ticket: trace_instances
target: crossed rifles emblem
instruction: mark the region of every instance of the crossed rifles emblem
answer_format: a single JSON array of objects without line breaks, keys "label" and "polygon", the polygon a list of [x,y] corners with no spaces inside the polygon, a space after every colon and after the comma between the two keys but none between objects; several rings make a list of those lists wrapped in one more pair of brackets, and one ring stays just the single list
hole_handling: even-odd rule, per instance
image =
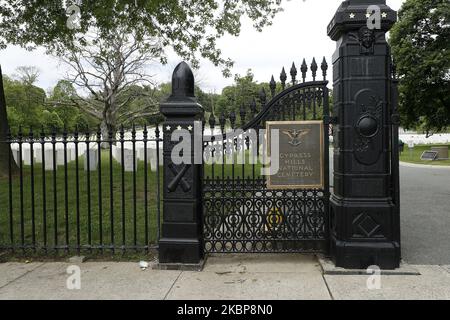
[{"label": "crossed rifles emblem", "polygon": [[167,188],[169,192],[174,192],[177,188],[180,185],[184,192],[187,192],[191,190],[191,186],[188,182],[184,177],[186,173],[190,166],[190,165],[186,164],[185,163],[179,172],[172,163],[168,165],[169,170],[171,171],[174,176],[174,177],[168,185]]}]

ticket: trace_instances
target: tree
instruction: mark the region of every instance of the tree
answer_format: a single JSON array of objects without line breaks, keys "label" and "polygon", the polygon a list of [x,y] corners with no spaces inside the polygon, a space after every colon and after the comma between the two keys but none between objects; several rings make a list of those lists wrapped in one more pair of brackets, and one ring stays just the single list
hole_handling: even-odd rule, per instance
[{"label": "tree", "polygon": [[[217,66],[221,66],[226,75],[230,74],[229,69],[233,64],[231,60],[223,57],[221,51],[217,46],[217,40],[226,34],[238,36],[241,29],[241,20],[248,16],[253,22],[256,29],[260,31],[264,27],[271,24],[274,17],[281,9],[282,0],[269,0],[257,1],[251,0],[229,1],[207,0],[108,0],[86,1],[81,2],[80,30],[66,27],[68,18],[63,0],[47,1],[29,0],[26,5],[17,4],[17,0],[3,0],[0,9],[0,47],[12,44],[30,48],[41,46],[52,52],[59,51],[55,45],[64,43],[67,48],[81,35],[81,39],[92,30],[98,30],[100,39],[107,39],[113,31],[122,30],[126,34],[135,33],[139,39],[152,37],[161,41],[163,52],[170,48],[197,68],[200,56],[209,59]],[[158,58],[165,63],[165,57],[163,53]]]},{"label": "tree", "polygon": [[[123,30],[116,29],[104,39],[97,31],[92,31],[89,36],[85,36],[83,40],[76,41],[67,47],[63,44],[58,45],[66,48],[58,48],[60,60],[68,66],[70,70],[67,76],[68,81],[83,92],[87,91],[88,95],[82,95],[73,90],[71,100],[74,105],[100,122],[103,137],[107,138],[110,130],[115,135],[120,124],[132,121],[137,118],[152,116],[158,113],[157,103],[152,99],[152,90],[146,90],[145,86],[153,86],[152,77],[146,70],[146,66],[159,55],[161,48],[158,41],[154,39],[143,39],[135,33],[128,34]],[[132,104],[137,98],[141,98],[141,104]]]},{"label": "tree", "polygon": [[450,2],[446,0],[406,0],[399,12],[399,21],[391,30],[390,43],[397,67],[397,72],[400,80],[399,91],[399,110],[401,114],[402,124],[405,128],[422,127],[426,132],[440,131],[450,126],[450,47],[449,43],[450,35]]},{"label": "tree", "polygon": [[[73,101],[77,99],[77,93],[71,82],[66,80],[60,80],[50,93],[46,103],[47,109],[52,112],[56,113],[62,122],[64,128],[69,131],[72,132],[77,129],[84,132],[90,127],[95,126],[95,120],[86,113],[76,107]],[[43,121],[45,126],[48,127],[48,124]]]},{"label": "tree", "polygon": [[16,68],[16,72],[19,74],[17,76],[21,82],[25,84],[25,85],[32,86],[35,84],[38,79],[40,75],[40,69],[34,66],[20,66]]},{"label": "tree", "polygon": [[4,92],[7,104],[7,111],[9,123],[9,127],[13,133],[17,133],[19,126],[29,130],[30,127],[37,128],[41,127],[41,115],[43,110],[46,97],[46,93],[43,89],[33,85],[28,82],[23,82],[19,80],[13,80],[5,75],[3,79]]},{"label": "tree", "polygon": [[8,143],[6,143],[8,136],[9,128],[7,116],[6,101],[4,92],[2,72],[0,66],[0,175],[4,176],[8,175],[9,167],[9,163],[11,163],[11,168],[13,173],[17,171],[17,166],[13,158],[12,152]]},{"label": "tree", "polygon": [[226,115],[234,111],[238,119],[237,123],[243,125],[248,121],[241,123],[241,120],[239,116],[241,107],[245,108],[248,120],[250,116],[250,106],[254,99],[257,104],[259,112],[260,107],[258,98],[260,93],[263,88],[267,94],[270,92],[269,83],[259,83],[254,80],[254,76],[251,69],[249,69],[245,76],[235,75],[235,82],[232,86],[228,86],[223,89],[221,94],[217,100],[215,108],[215,116],[218,117],[223,113]]}]

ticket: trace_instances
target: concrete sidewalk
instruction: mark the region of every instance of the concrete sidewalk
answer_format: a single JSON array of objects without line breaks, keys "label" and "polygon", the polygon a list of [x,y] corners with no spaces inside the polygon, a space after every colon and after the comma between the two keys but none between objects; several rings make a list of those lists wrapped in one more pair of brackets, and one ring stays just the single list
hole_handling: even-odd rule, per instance
[{"label": "concrete sidewalk", "polygon": [[320,264],[316,256],[298,255],[272,255],[237,255],[213,256],[209,258],[202,272],[153,270],[149,268],[143,271],[139,267],[138,263],[122,262],[87,262],[79,264],[81,271],[81,290],[68,290],[66,284],[68,277],[67,268],[73,264],[60,262],[44,263],[8,263],[0,264],[0,299],[181,299],[216,299],[223,300],[232,299],[239,300],[260,299],[265,300],[290,299],[450,299],[450,266],[414,266],[422,275],[391,275],[381,276],[381,289],[369,290],[366,285],[369,275],[324,275]]}]

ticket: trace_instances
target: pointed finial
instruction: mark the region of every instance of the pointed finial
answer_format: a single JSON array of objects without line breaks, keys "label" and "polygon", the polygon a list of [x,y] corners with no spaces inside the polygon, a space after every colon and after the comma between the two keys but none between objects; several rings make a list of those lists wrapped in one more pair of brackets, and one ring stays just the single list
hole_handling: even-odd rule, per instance
[{"label": "pointed finial", "polygon": [[305,82],[306,76],[306,72],[307,74],[308,68],[306,62],[306,61],[304,58],[301,66],[301,70],[303,82]]},{"label": "pointed finial", "polygon": [[323,59],[323,60],[321,64],[321,68],[323,75],[325,81],[326,79],[327,74],[328,66],[327,62],[324,56]]},{"label": "pointed finial", "polygon": [[262,105],[265,105],[266,103],[266,96],[267,98],[266,93],[264,87],[262,87],[259,94],[260,101]]},{"label": "pointed finial", "polygon": [[219,118],[219,122],[221,127],[222,132],[223,131],[225,126],[226,120],[224,112],[222,110],[222,112]]},{"label": "pointed finial", "polygon": [[195,97],[194,90],[194,77],[193,73],[191,69],[187,63],[183,61],[179,64],[178,64],[173,73],[172,78],[172,97]]},{"label": "pointed finial", "polygon": [[287,79],[287,75],[285,71],[285,69],[283,66],[280,76],[280,78],[283,91],[285,88],[286,81]]},{"label": "pointed finial", "polygon": [[294,85],[296,81],[297,71],[295,64],[296,63],[292,63],[292,67],[291,68],[290,73],[292,80],[292,84]]},{"label": "pointed finial", "polygon": [[240,108],[240,114],[241,124],[244,124],[246,116],[246,111],[245,106],[243,103]]},{"label": "pointed finial", "polygon": [[256,109],[257,107],[255,98],[253,98],[250,106],[251,111],[254,117],[256,114]]},{"label": "pointed finial", "polygon": [[211,113],[209,119],[209,125],[211,129],[214,129],[216,122],[215,116]]},{"label": "pointed finial", "polygon": [[271,96],[273,97],[275,96],[276,88],[276,83],[273,75],[272,74],[271,80],[269,84],[271,92]]},{"label": "pointed finial", "polygon": [[230,114],[229,118],[230,120],[231,127],[233,128],[235,127],[236,119],[236,115],[235,111],[232,111]]},{"label": "pointed finial", "polygon": [[317,63],[316,62],[315,58],[314,57],[311,65],[311,69],[313,78],[313,81],[315,81],[317,73],[318,67]]}]

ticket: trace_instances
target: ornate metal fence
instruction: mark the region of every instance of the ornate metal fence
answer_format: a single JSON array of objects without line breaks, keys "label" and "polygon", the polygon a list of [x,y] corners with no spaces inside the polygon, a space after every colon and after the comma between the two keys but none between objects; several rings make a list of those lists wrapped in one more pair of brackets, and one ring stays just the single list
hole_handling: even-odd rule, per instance
[{"label": "ornate metal fence", "polygon": [[[244,134],[251,129],[259,131],[265,128],[265,121],[323,120],[325,124],[324,129],[325,142],[323,147],[325,180],[323,189],[295,190],[268,190],[265,177],[259,173],[261,165],[255,164],[228,164],[224,161],[220,164],[214,164],[204,167],[203,186],[203,215],[205,252],[308,252],[327,251],[329,230],[329,146],[329,92],[326,78],[328,66],[324,58],[321,67],[323,80],[317,80],[318,65],[314,59],[311,65],[312,81],[306,81],[308,67],[304,60],[301,69],[302,80],[299,84],[296,80],[297,70],[294,63],[290,71],[291,81],[287,83],[287,75],[283,67],[278,85],[272,76],[270,84],[271,101],[267,102],[266,91],[262,90],[257,101],[250,102],[250,113],[244,105],[239,109],[241,123],[247,123],[241,127]],[[236,114],[232,111],[227,117],[223,112],[218,119],[218,128],[216,128],[217,121],[213,115],[208,119],[209,128],[205,128],[205,134],[211,134],[205,146],[206,157],[213,157],[218,147],[209,148],[217,143],[217,137],[223,137],[223,143],[219,141],[219,151],[225,158],[229,154],[244,153],[244,158],[248,159],[249,140],[246,141],[246,148],[239,148],[235,138],[226,140],[227,123],[232,130],[236,128]],[[257,151],[259,157],[261,151],[258,146]]]},{"label": "ornate metal fence", "polygon": [[129,132],[122,127],[117,135],[110,131],[107,137],[102,137],[100,129],[96,132],[74,133],[70,135],[66,131],[60,137],[54,132],[49,135],[44,132],[36,134],[31,130],[25,134],[21,129],[17,136],[9,136],[7,141],[0,142],[8,144],[12,153],[8,163],[9,171],[7,177],[0,177],[0,249],[15,253],[79,253],[84,251],[106,253],[146,251],[156,246],[160,233],[160,172],[161,146],[160,131],[158,126],[149,130],[145,127],[139,130],[133,127]]}]

